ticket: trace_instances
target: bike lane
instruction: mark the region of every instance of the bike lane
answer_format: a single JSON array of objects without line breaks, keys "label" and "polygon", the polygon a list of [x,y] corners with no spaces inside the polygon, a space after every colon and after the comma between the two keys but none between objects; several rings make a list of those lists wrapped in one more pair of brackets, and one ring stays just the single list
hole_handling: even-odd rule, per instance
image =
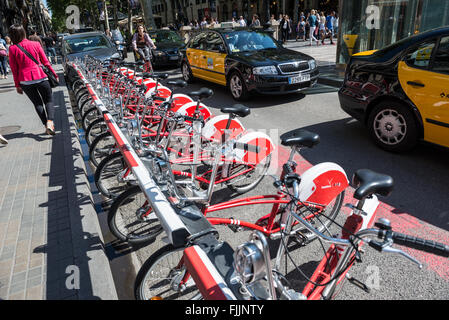
[{"label": "bike lane", "polygon": [[[388,204],[388,198],[380,198],[380,204],[377,210],[375,221],[381,218],[386,218],[390,221],[394,231],[443,243],[449,244],[449,232],[422,221],[410,214],[402,211]],[[446,258],[417,250],[404,247],[400,247],[404,252],[408,253],[437,274],[442,278],[449,281],[449,264]],[[288,161],[290,153],[290,149],[279,145],[280,146],[276,146],[275,152],[277,155],[277,161],[272,161],[271,172],[279,175],[283,164]],[[296,171],[300,174],[313,166],[313,165],[300,155],[296,153],[293,160],[298,164]],[[346,191],[344,204],[349,203],[355,204],[357,201],[353,198],[354,188],[350,186]],[[351,212],[349,208],[343,206],[341,210],[345,215],[349,215]],[[352,176],[347,176],[351,184]]]}]

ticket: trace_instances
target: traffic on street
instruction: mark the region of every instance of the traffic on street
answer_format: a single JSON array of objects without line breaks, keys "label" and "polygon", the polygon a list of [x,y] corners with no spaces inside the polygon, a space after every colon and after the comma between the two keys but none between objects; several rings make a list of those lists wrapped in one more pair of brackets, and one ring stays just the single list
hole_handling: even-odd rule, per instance
[{"label": "traffic on street", "polygon": [[[220,4],[221,22],[207,10],[178,14],[172,23],[157,3],[152,8],[144,1],[128,6],[128,18],[103,11],[98,20],[75,28],[43,30],[49,37],[30,32],[17,22],[8,29],[8,41],[0,40],[8,65],[0,82],[0,167],[0,241],[0,300],[221,300],[250,302],[238,308],[209,310],[189,304],[184,315],[263,316],[265,304],[251,305],[254,301],[279,300],[449,300],[449,217],[448,202],[449,124],[449,16],[442,25],[429,24],[426,6],[408,7],[407,15],[419,18],[413,26],[404,24],[386,42],[384,32],[367,32],[398,18],[388,5],[363,5],[364,12],[342,0],[302,7],[296,3],[293,12],[273,4],[262,17],[258,12],[228,15]],[[26,121],[19,122],[14,106]],[[133,16],[140,9],[145,16]]]}]

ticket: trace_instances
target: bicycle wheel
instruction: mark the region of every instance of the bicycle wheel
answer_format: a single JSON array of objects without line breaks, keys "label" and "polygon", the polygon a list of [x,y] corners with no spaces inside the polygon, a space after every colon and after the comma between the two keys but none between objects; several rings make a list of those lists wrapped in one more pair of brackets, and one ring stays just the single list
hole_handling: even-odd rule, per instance
[{"label": "bicycle wheel", "polygon": [[190,276],[187,282],[184,286],[179,284],[185,274],[186,270],[184,265],[180,263],[183,255],[184,247],[179,248],[175,248],[171,245],[167,245],[155,252],[144,264],[139,271],[136,280],[134,289],[135,291],[135,296],[137,300],[150,300],[156,298],[166,300],[200,300],[202,297],[197,288],[195,283]]},{"label": "bicycle wheel", "polygon": [[113,203],[108,213],[108,225],[111,232],[120,240],[136,244],[150,241],[153,239],[163,231],[158,219],[154,213],[144,194],[141,190],[139,186],[133,186],[121,194]]},{"label": "bicycle wheel", "polygon": [[124,172],[127,168],[126,164],[121,153],[117,152],[110,155],[103,159],[98,166],[95,172],[94,179],[96,185],[98,189],[102,195],[108,198],[116,198],[129,187],[128,183],[122,179],[120,179],[120,174]]},{"label": "bicycle wheel", "polygon": [[[341,209],[344,200],[345,194],[344,190],[332,201],[331,201],[321,213],[315,216],[310,217],[307,221],[312,224],[319,232],[323,233],[329,228],[333,221],[337,216]],[[299,229],[300,232],[306,243],[310,242],[317,238],[317,234],[313,233],[306,229]],[[306,206],[298,207],[298,213],[304,216],[310,216],[312,211],[313,212],[317,210],[313,209],[304,207]]]},{"label": "bicycle wheel", "polygon": [[[265,159],[255,166],[252,170],[248,171],[251,168],[247,165],[243,164],[230,164],[229,175],[230,176],[238,175],[233,179],[228,181],[227,184],[228,188],[237,193],[240,194],[246,193],[254,188],[261,182],[269,168],[271,163],[271,154],[265,158]],[[237,174],[241,173],[240,175]]]},{"label": "bicycle wheel", "polygon": [[82,120],[82,126],[85,131],[86,131],[89,125],[94,121],[102,117],[99,113],[97,108],[96,107],[92,107],[83,115]]},{"label": "bicycle wheel", "polygon": [[113,137],[109,132],[105,132],[94,139],[92,143],[89,148],[89,158],[92,164],[97,167],[102,160],[109,155],[112,154],[114,149],[116,145],[115,139]]},{"label": "bicycle wheel", "polygon": [[92,99],[90,98],[86,99],[85,99],[82,103],[77,106],[79,106],[78,109],[81,116],[82,117],[86,111],[90,109],[95,106],[95,105]]},{"label": "bicycle wheel", "polygon": [[71,88],[72,88],[72,92],[76,95],[77,92],[82,89],[85,88],[85,84],[84,83],[81,79],[76,79],[78,80],[74,81]]},{"label": "bicycle wheel", "polygon": [[107,126],[104,120],[104,118],[98,118],[89,125],[85,132],[85,139],[88,145],[90,146],[95,139],[97,137],[105,132],[107,132]]}]

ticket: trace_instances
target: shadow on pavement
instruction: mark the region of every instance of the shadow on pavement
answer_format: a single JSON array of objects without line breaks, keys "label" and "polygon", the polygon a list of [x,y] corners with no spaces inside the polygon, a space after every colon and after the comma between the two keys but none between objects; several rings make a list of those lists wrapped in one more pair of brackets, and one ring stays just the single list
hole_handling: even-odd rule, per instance
[{"label": "shadow on pavement", "polygon": [[313,164],[329,161],[335,162],[343,167],[350,180],[356,169],[365,168],[390,175],[394,178],[395,185],[394,190],[388,198],[381,198],[380,200],[396,208],[393,212],[394,214],[407,213],[419,219],[438,227],[449,231],[449,211],[447,203],[449,191],[449,172],[448,168],[449,158],[449,150],[426,144],[421,142],[413,151],[400,154],[390,153],[382,150],[375,146],[370,137],[366,128],[360,123],[350,118],[327,122],[304,127],[304,129],[318,133],[321,138],[320,144],[311,150],[305,150],[300,153],[304,158]]},{"label": "shadow on pavement", "polygon": [[[43,246],[34,248],[34,252],[45,252],[47,257],[46,300],[59,299],[100,299],[93,294],[89,257],[88,252],[95,250],[103,250],[103,245],[99,236],[83,230],[82,220],[87,215],[81,211],[88,205],[92,205],[92,201],[88,194],[78,193],[79,186],[87,184],[84,170],[74,163],[75,158],[83,156],[74,144],[75,138],[70,130],[70,121],[74,123],[74,119],[69,116],[66,109],[71,107],[64,98],[63,90],[56,90],[54,94],[55,107],[57,105],[55,124],[57,133],[52,139],[50,170],[48,174],[49,182],[48,202],[39,204],[39,207],[46,207],[48,212],[47,235],[47,243]],[[60,76],[61,82],[64,77]]]}]

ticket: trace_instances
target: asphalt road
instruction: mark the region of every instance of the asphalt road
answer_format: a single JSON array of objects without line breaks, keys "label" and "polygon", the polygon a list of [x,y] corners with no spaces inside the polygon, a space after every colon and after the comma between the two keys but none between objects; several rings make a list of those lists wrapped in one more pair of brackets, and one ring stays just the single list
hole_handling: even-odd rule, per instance
[{"label": "asphalt road", "polygon": [[[299,93],[282,96],[254,96],[244,104],[251,108],[251,115],[241,120],[247,129],[264,130],[271,135],[275,143],[279,143],[278,135],[293,129],[302,128],[318,133],[321,138],[320,144],[311,150],[305,150],[301,153],[305,163],[316,164],[329,161],[337,163],[344,168],[349,179],[358,168],[366,168],[391,175],[395,181],[395,189],[390,197],[381,199],[384,203],[379,216],[389,217],[404,232],[409,231],[416,235],[441,241],[449,240],[449,212],[448,205],[449,185],[444,181],[449,181],[449,151],[432,146],[421,144],[413,151],[405,154],[395,154],[384,152],[373,145],[364,126],[353,120],[339,108],[337,89],[319,85],[312,89]],[[424,268],[420,271],[416,265],[402,257],[378,253],[366,247],[366,253],[362,255],[362,263],[358,263],[349,271],[352,276],[372,287],[370,294],[347,282],[336,299],[383,299],[387,300],[404,299],[449,299],[449,268],[447,259],[435,259],[428,255],[422,255],[414,251],[407,251],[414,256],[423,260]],[[219,109],[235,103],[225,87],[198,80],[186,88],[175,91],[181,93],[188,93],[202,87],[212,88],[214,96],[204,102],[216,115],[220,114]],[[309,276],[323,254],[319,241],[315,241],[307,246],[294,251],[295,262]],[[221,217],[234,217],[243,220],[254,221],[270,210],[265,206],[257,206],[217,213]],[[156,241],[140,248],[133,248],[135,256],[134,268],[138,268],[155,250],[163,245],[159,237]],[[221,239],[228,241],[235,246],[248,240],[249,232],[243,232],[235,234],[226,227],[219,227]],[[266,177],[258,187],[244,196],[262,194],[271,194],[275,192],[271,177]],[[300,289],[304,282],[302,276],[288,264],[288,278]],[[214,202],[236,197],[226,187],[217,189],[214,195]],[[126,282],[121,289],[120,296],[124,299],[132,299],[132,277],[127,276]],[[180,78],[179,70],[164,70],[171,74],[170,79]],[[131,270],[123,266],[117,270],[129,275]],[[343,221],[348,210],[340,214],[338,221]],[[274,254],[277,243],[273,243]]]}]

